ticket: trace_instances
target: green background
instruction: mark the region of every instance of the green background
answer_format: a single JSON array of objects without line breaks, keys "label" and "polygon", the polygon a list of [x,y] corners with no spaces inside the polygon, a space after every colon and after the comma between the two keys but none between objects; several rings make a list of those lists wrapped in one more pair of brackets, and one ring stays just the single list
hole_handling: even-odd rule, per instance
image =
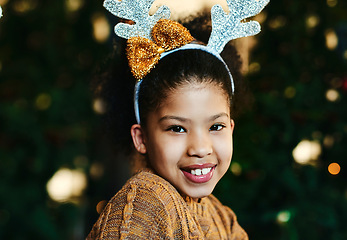
[{"label": "green background", "polygon": [[[347,129],[347,2],[342,0],[311,1],[286,0],[278,1],[274,0],[266,7],[262,33],[256,37],[258,43],[252,52],[250,72],[246,75],[254,100],[253,105],[236,121],[233,167],[239,170],[236,174],[229,171],[216,188],[215,195],[237,213],[239,221],[249,234],[250,239],[292,239],[323,239],[340,240],[347,239],[347,187],[346,183]],[[128,164],[117,159],[126,159],[120,151],[115,155],[112,149],[118,149],[107,141],[100,127],[103,123],[100,116],[93,109],[93,98],[90,87],[91,78],[112,48],[112,40],[101,43],[93,38],[93,19],[102,14],[115,21],[102,6],[102,1],[86,1],[75,11],[68,10],[66,1],[20,0],[10,0],[2,4],[4,17],[0,19],[0,239],[84,239],[97,217],[96,206],[98,202],[109,199],[119,188],[128,176]],[[46,184],[60,168],[78,169],[86,174],[88,184],[83,195],[64,203],[55,202],[48,195]],[[320,143],[322,151],[318,159],[304,165],[294,162],[292,150],[304,139]],[[335,32],[338,39],[336,47],[327,49],[326,38],[328,32]],[[341,172],[336,176],[329,174],[327,166],[334,161],[341,166]],[[326,96],[327,90],[334,90],[338,97],[335,101],[329,101]]]}]

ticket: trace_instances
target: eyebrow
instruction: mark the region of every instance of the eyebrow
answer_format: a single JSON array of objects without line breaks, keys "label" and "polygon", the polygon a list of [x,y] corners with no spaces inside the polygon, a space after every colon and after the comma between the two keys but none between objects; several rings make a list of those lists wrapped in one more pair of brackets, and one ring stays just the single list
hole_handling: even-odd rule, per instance
[{"label": "eyebrow", "polygon": [[213,116],[208,119],[211,121],[213,121],[221,117],[229,117],[229,115],[228,114],[223,112],[224,113],[220,113]]},{"label": "eyebrow", "polygon": [[182,122],[189,122],[190,120],[186,118],[175,116],[167,115],[159,119],[159,122],[162,122],[166,120],[176,120]]},{"label": "eyebrow", "polygon": [[[159,119],[159,122],[162,122],[166,120],[176,120],[180,122],[189,122],[191,121],[187,118],[177,116],[167,115]],[[207,120],[212,121],[213,121],[221,117],[228,117],[230,116],[226,113],[220,113],[212,116]]]}]

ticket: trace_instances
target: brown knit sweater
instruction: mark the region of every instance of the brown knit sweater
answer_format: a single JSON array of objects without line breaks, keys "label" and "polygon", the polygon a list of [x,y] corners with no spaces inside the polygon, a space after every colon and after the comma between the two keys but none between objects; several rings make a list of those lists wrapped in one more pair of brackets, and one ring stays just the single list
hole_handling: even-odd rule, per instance
[{"label": "brown knit sweater", "polygon": [[193,200],[189,197],[182,197],[174,187],[167,181],[148,170],[140,172],[131,178],[115,196],[110,201],[101,214],[87,238],[87,240],[94,239],[199,239],[213,239],[248,240],[248,236],[238,223],[235,215],[231,209],[223,205],[212,195],[201,199],[199,203]]}]

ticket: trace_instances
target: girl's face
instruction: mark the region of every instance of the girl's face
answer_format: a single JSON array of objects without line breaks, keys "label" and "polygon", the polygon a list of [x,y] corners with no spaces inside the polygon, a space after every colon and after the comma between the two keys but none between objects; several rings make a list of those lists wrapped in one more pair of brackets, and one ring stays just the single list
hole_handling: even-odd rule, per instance
[{"label": "girl's face", "polygon": [[167,180],[180,192],[193,198],[200,198],[210,195],[217,183],[229,168],[233,150],[232,143],[232,135],[234,127],[234,123],[230,116],[230,108],[227,96],[220,87],[209,84],[194,84],[192,85],[185,85],[172,92],[168,96],[158,109],[148,115],[146,128],[142,129],[140,125],[133,125],[132,132],[135,146],[140,153],[147,154],[150,166],[154,169],[156,173]]}]

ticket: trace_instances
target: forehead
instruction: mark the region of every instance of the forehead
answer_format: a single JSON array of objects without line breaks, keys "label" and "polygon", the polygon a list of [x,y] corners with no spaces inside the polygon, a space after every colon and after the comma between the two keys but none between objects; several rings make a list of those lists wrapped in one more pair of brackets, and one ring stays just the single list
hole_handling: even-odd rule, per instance
[{"label": "forehead", "polygon": [[198,115],[202,112],[207,113],[211,112],[211,114],[216,113],[224,112],[230,115],[230,107],[228,95],[225,92],[221,87],[215,84],[197,83],[189,83],[181,86],[174,90],[170,91],[155,112],[160,113],[160,115],[168,115],[178,113],[176,114],[194,115],[192,114]]},{"label": "forehead", "polygon": [[215,95],[223,96],[228,103],[229,105],[229,99],[228,95],[221,85],[216,84],[218,83],[203,82],[199,82],[191,81],[182,84],[175,89],[174,89],[170,91],[166,94],[166,100],[171,101],[176,98],[180,96],[184,96],[196,94],[205,92],[204,93],[208,94],[211,98]]}]

